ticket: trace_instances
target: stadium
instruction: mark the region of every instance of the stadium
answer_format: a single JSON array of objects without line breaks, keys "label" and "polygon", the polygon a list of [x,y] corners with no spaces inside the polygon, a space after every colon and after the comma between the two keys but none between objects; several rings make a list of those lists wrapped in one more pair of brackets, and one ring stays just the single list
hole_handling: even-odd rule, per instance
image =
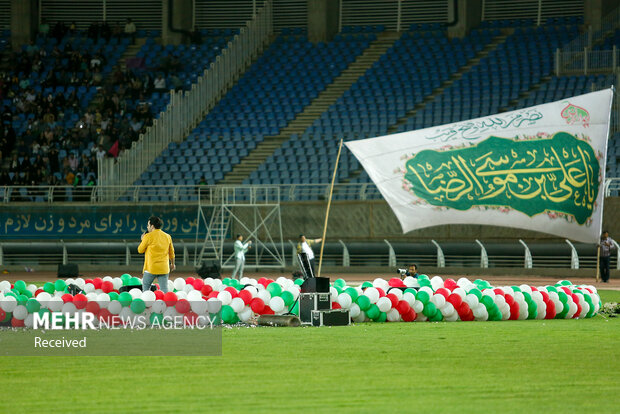
[{"label": "stadium", "polygon": [[[607,0],[0,0],[0,233],[0,384],[7,392],[0,402],[1,412],[47,411],[254,412],[292,411],[315,412],[565,412],[572,409],[616,412],[620,299],[620,224],[620,106],[616,89],[620,79],[620,5]],[[172,242],[163,267],[153,264],[155,238],[164,233]]]}]

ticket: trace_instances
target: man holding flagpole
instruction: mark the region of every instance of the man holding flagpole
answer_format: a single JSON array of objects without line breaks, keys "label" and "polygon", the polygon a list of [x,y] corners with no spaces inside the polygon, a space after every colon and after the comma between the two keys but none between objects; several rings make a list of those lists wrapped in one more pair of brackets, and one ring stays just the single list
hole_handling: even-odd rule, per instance
[{"label": "man holding flagpole", "polygon": [[605,230],[602,234],[599,246],[600,248],[600,272],[603,283],[608,283],[610,275],[610,262],[611,250],[616,249],[613,240],[609,237],[609,233]]},{"label": "man holding flagpole", "polygon": [[236,278],[238,272],[240,280],[243,276],[243,271],[245,263],[245,254],[253,242],[249,241],[243,244],[243,236],[239,233],[234,244],[234,252],[236,264],[232,275],[232,279]]}]

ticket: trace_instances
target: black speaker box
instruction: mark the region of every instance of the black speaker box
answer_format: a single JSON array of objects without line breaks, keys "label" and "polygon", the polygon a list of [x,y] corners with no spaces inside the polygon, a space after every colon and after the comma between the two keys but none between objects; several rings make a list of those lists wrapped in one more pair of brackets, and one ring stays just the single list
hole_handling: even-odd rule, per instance
[{"label": "black speaker box", "polygon": [[79,275],[78,265],[76,264],[70,263],[65,265],[61,264],[58,265],[57,277],[60,278],[69,278],[78,277]]},{"label": "black speaker box", "polygon": [[329,293],[330,289],[329,278],[325,277],[313,277],[315,278],[310,278],[304,281],[300,288],[302,293]]},{"label": "black speaker box", "polygon": [[200,268],[196,268],[196,273],[203,279],[210,277],[214,279],[221,279],[220,269],[221,269],[218,263],[214,261],[210,261],[210,266],[203,262]]},{"label": "black speaker box", "polygon": [[[142,285],[126,285],[128,286],[123,286],[119,288],[119,293],[128,292],[133,289],[136,288],[142,290]],[[156,284],[152,284],[150,288],[151,291],[156,291],[157,289],[155,285]],[[158,283],[156,282],[154,281],[154,283]]]}]

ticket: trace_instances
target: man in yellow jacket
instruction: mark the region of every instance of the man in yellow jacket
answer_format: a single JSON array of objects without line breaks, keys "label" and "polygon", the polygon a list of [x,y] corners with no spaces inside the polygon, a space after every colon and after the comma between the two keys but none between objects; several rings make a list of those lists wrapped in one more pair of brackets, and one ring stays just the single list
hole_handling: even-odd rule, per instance
[{"label": "man in yellow jacket", "polygon": [[143,291],[149,290],[154,280],[158,279],[161,291],[165,293],[168,291],[168,278],[170,271],[175,271],[175,253],[172,241],[170,235],[161,230],[163,222],[159,217],[153,216],[149,218],[147,225],[147,232],[142,234],[141,238],[141,242],[137,249],[140,254],[145,254],[143,273]]}]

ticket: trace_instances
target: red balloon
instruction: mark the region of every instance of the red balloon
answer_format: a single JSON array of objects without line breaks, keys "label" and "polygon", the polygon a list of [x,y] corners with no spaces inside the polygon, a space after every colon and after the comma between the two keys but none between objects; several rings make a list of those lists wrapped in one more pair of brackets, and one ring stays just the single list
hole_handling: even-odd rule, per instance
[{"label": "red balloon", "polygon": [[548,293],[544,291],[540,291],[541,294],[543,299],[543,302],[547,302],[549,299],[549,295]]},{"label": "red balloon", "polygon": [[218,291],[213,291],[209,293],[208,298],[217,298],[217,297],[219,293]]},{"label": "red balloon", "polygon": [[576,302],[577,309],[576,313],[573,316],[573,318],[578,318],[580,315],[583,309],[579,302]]},{"label": "red balloon", "polygon": [[471,311],[471,309],[467,303],[465,302],[461,302],[461,303],[457,308],[455,305],[455,308],[458,314],[461,319]]},{"label": "red balloon", "polygon": [[35,299],[38,295],[40,293],[44,291],[42,288],[40,288],[36,290],[34,294]]},{"label": "red balloon", "polygon": [[193,284],[196,279],[192,277],[189,277],[185,279],[186,286],[187,285],[193,285]]},{"label": "red balloon", "polygon": [[465,315],[461,316],[461,320],[464,321],[474,321],[475,318],[473,314],[473,311],[470,309]]},{"label": "red balloon", "polygon": [[439,294],[443,295],[446,299],[450,296],[451,292],[448,289],[444,288],[440,288],[436,290],[435,294]]},{"label": "red balloon", "polygon": [[203,287],[205,285],[203,279],[198,278],[193,281],[192,285],[196,290],[200,291]]},{"label": "red balloon", "polygon": [[104,322],[109,325],[112,323],[112,315],[108,309],[106,308],[101,308],[98,314],[98,318],[99,320]]},{"label": "red balloon", "polygon": [[66,293],[61,296],[63,303],[72,302],[73,300],[73,296],[70,294]]},{"label": "red balloon", "polygon": [[534,291],[538,291],[538,289],[534,286],[530,286],[531,290]]},{"label": "red balloon", "polygon": [[505,294],[505,293],[502,289],[498,288],[494,288],[493,291],[496,295],[500,295],[504,296]]},{"label": "red balloon", "polygon": [[191,306],[188,300],[184,299],[179,299],[181,300],[178,300],[175,306],[175,308],[179,313],[183,314],[188,312],[191,308]]},{"label": "red balloon", "polygon": [[515,302],[514,299],[515,298],[511,295],[506,294],[504,297],[506,301],[509,306],[513,303]]},{"label": "red balloon", "polygon": [[274,282],[274,281],[270,279],[262,278],[263,281],[262,284],[259,280],[259,284],[260,282],[266,289],[268,285]]},{"label": "red balloon", "polygon": [[331,309],[340,309],[343,307],[337,302],[332,302],[331,305]]},{"label": "red balloon", "polygon": [[572,292],[571,291],[568,287],[564,286],[561,287],[564,292],[568,295],[571,295]]},{"label": "red balloon", "polygon": [[189,326],[194,326],[198,317],[199,316],[195,313],[191,311],[185,314],[183,319],[184,321],[184,325]]},{"label": "red balloon", "polygon": [[452,291],[458,287],[458,285],[454,279],[449,278],[444,281],[444,287]]},{"label": "red balloon", "polygon": [[262,314],[264,310],[265,306],[264,302],[262,299],[258,298],[253,298],[250,303],[250,307],[254,313],[258,314]]},{"label": "red balloon", "polygon": [[386,294],[384,290],[378,287],[376,289],[379,293],[380,297],[382,297],[386,296]]},{"label": "red balloon", "polygon": [[554,301],[549,300],[545,302],[546,306],[546,312],[545,319],[551,319],[555,318],[556,314],[556,310]]},{"label": "red balloon", "polygon": [[401,287],[405,286],[403,281],[399,278],[391,278],[388,283],[389,286],[392,287]]},{"label": "red balloon", "polygon": [[101,290],[105,293],[110,293],[114,288],[114,286],[112,282],[110,281],[103,281],[101,285]]},{"label": "red balloon", "polygon": [[14,317],[12,317],[11,321],[11,325],[14,327],[24,327],[25,325],[24,320],[17,319]]},{"label": "red balloon", "polygon": [[239,292],[238,297],[242,299],[245,305],[248,305],[252,300],[252,294],[247,290],[243,290]]},{"label": "red balloon", "polygon": [[163,299],[168,307],[173,306],[177,303],[178,298],[176,294],[173,292],[167,292],[166,294],[165,292]]},{"label": "red balloon", "polygon": [[413,309],[411,307],[408,312],[401,315],[402,319],[406,322],[410,322],[414,321],[417,317],[417,315]]},{"label": "red balloon", "polygon": [[205,284],[201,289],[201,290],[202,295],[209,295],[213,290],[211,286],[207,284]]},{"label": "red balloon", "polygon": [[153,293],[155,293],[155,296],[156,300],[163,300],[164,298],[164,294],[161,290],[157,290]]},{"label": "red balloon", "polygon": [[451,293],[446,300],[450,303],[456,308],[458,308],[463,302],[461,296],[457,294]]},{"label": "red balloon", "polygon": [[6,317],[6,313],[1,307],[0,309],[0,323],[2,320],[3,322]]},{"label": "red balloon", "polygon": [[88,300],[86,296],[82,294],[76,294],[73,298],[73,302],[77,310],[78,309],[83,309],[86,307]]},{"label": "red balloon", "polygon": [[509,305],[510,309],[510,315],[509,320],[518,320],[520,311],[520,308],[518,302],[514,301]]},{"label": "red balloon", "polygon": [[85,284],[89,284],[87,283],[93,284],[93,280],[91,279],[86,279],[85,282]]},{"label": "red balloon", "polygon": [[406,315],[404,314],[408,313],[411,308],[408,302],[404,300],[400,300],[396,306],[395,307],[397,310],[401,315]]},{"label": "red balloon", "polygon": [[90,301],[86,304],[85,311],[93,314],[96,315],[99,313],[100,309],[100,305],[95,301]]},{"label": "red balloon", "polygon": [[262,314],[267,314],[272,315],[276,313],[267,305],[265,305],[263,310]]},{"label": "red balloon", "polygon": [[399,301],[396,295],[392,293],[388,293],[386,296],[391,302],[391,307],[394,308],[398,305]]},{"label": "red balloon", "polygon": [[233,287],[230,286],[223,289],[229,292],[231,294],[232,298],[234,298],[238,296],[238,291]]},{"label": "red balloon", "polygon": [[102,284],[103,280],[101,278],[97,277],[98,278],[93,279],[93,284],[96,290],[97,289],[101,289]]}]

